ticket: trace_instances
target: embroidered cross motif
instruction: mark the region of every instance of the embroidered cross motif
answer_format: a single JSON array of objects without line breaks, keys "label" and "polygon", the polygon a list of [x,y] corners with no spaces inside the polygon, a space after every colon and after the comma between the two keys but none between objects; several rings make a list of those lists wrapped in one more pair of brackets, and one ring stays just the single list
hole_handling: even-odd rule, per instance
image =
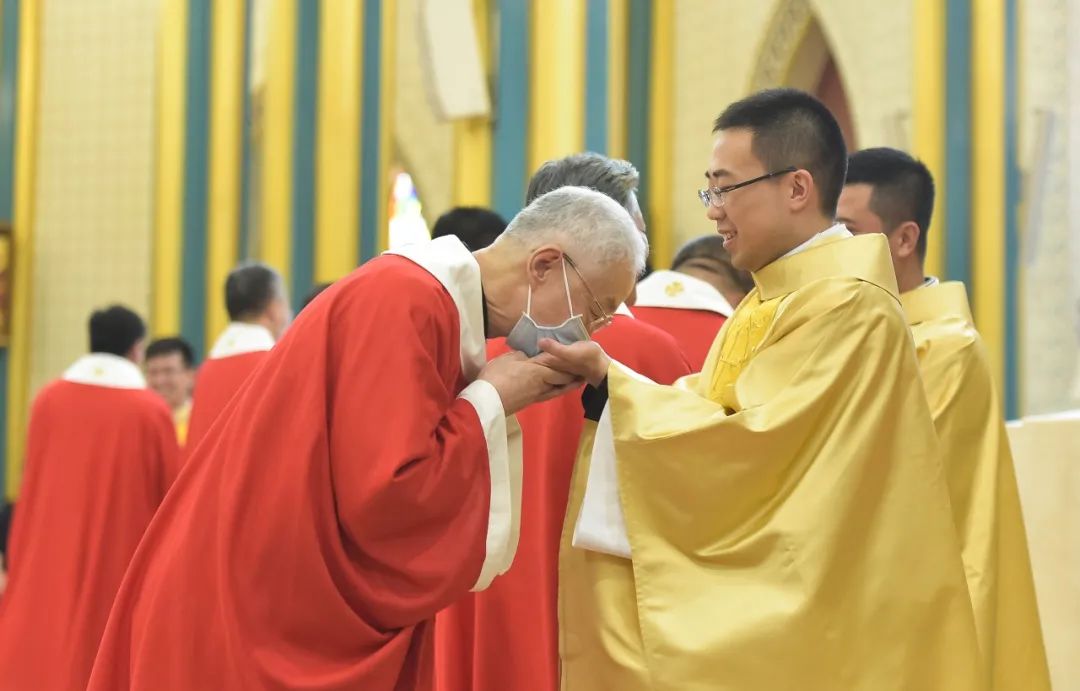
[{"label": "embroidered cross motif", "polygon": [[686,291],[682,281],[674,281],[665,286],[665,293],[670,297],[674,297]]},{"label": "embroidered cross motif", "polygon": [[703,373],[708,372],[711,385],[706,395],[712,400],[722,404],[730,413],[742,409],[735,392],[735,384],[743,370],[749,363],[771,326],[782,298],[762,302],[758,294],[754,293],[744,301],[721,333],[723,338],[718,351],[710,356]]}]

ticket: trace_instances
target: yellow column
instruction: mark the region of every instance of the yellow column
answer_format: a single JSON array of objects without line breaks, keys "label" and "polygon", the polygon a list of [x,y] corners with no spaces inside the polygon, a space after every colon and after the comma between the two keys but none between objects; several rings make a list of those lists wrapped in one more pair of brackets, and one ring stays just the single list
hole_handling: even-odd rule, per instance
[{"label": "yellow column", "polygon": [[380,241],[379,247],[380,251],[388,249],[389,233],[388,206],[392,182],[390,178],[390,171],[393,160],[392,152],[395,133],[395,97],[397,26],[397,0],[381,0],[380,95],[379,170],[381,178],[379,184],[380,194],[378,212],[378,229]]},{"label": "yellow column", "polygon": [[609,0],[608,54],[608,153],[610,157],[625,159],[627,154],[627,99],[628,37],[629,23],[628,0]]},{"label": "yellow column", "polygon": [[945,3],[941,0],[916,0],[915,7],[914,56],[914,70],[917,77],[914,81],[914,154],[927,165],[935,180],[936,194],[933,216],[927,239],[926,273],[940,277],[944,272],[946,182],[945,177]]},{"label": "yellow column", "polygon": [[181,281],[184,174],[188,12],[188,0],[164,0],[159,33],[157,74],[158,81],[155,202],[151,328],[155,336],[173,335],[180,332]]},{"label": "yellow column", "polygon": [[531,8],[532,30],[530,70],[529,176],[545,161],[581,151],[584,145],[584,110],[586,3],[579,0],[533,0]]},{"label": "yellow column", "polygon": [[272,0],[266,64],[267,68],[263,97],[263,163],[261,193],[262,212],[259,245],[259,255],[263,261],[280,271],[288,282],[291,257],[292,187],[296,38],[297,0]]},{"label": "yellow column", "polygon": [[650,76],[651,81],[649,135],[648,184],[647,193],[649,231],[652,239],[651,255],[653,264],[659,267],[669,267],[673,254],[672,201],[672,129],[674,20],[671,5],[667,0],[654,0],[652,10],[652,56]]},{"label": "yellow column", "polygon": [[36,182],[36,150],[38,123],[38,83],[40,63],[40,2],[22,1],[19,10],[18,82],[16,107],[15,178],[13,221],[13,276],[11,292],[11,312],[8,372],[8,421],[6,484],[8,496],[15,497],[21,480],[29,404],[29,382],[31,367],[31,326],[33,253],[34,197]]},{"label": "yellow column", "polygon": [[228,320],[222,298],[223,286],[228,273],[237,262],[241,199],[243,107],[246,85],[244,70],[245,28],[244,1],[212,2],[212,20],[210,88],[208,223],[207,249],[206,334],[208,350]]},{"label": "yellow column", "polygon": [[[454,140],[455,148],[453,190],[454,204],[458,206],[491,206],[491,174],[492,134],[490,117],[482,116],[454,122]],[[481,58],[486,76],[490,74],[491,60],[489,33],[489,0],[473,0],[474,13]]]},{"label": "yellow column", "polygon": [[317,116],[316,166],[317,174],[315,220],[315,279],[317,283],[330,282],[343,276],[357,266],[359,222],[359,201],[363,3],[356,0],[322,0],[319,34],[319,82]]},{"label": "yellow column", "polygon": [[1005,123],[1004,119],[1005,33],[1005,0],[974,0],[972,4],[972,130],[973,150],[972,173],[972,217],[973,277],[975,322],[985,341],[991,365],[999,383],[1003,381],[1005,330],[1004,326],[1005,254]]}]

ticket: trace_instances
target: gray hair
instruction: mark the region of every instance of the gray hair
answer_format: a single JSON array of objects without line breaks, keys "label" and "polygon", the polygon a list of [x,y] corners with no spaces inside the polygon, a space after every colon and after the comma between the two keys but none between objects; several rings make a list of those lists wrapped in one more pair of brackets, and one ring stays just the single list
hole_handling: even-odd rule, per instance
[{"label": "gray hair", "polygon": [[229,273],[226,279],[224,292],[226,309],[231,320],[238,321],[251,318],[261,313],[276,299],[287,299],[287,292],[283,277],[276,270],[262,262],[244,261]]},{"label": "gray hair", "polygon": [[606,195],[583,187],[566,186],[547,193],[537,198],[515,217],[496,243],[515,242],[522,246],[534,248],[549,242],[559,245],[579,263],[591,263],[602,267],[623,263],[630,265],[637,276],[644,271],[648,248],[646,240],[625,208]]},{"label": "gray hair", "polygon": [[529,183],[526,198],[527,205],[541,195],[563,186],[578,186],[593,189],[611,198],[631,211],[631,195],[636,192],[639,184],[639,173],[631,163],[624,160],[611,158],[594,152],[584,152],[545,162],[533,175]]}]

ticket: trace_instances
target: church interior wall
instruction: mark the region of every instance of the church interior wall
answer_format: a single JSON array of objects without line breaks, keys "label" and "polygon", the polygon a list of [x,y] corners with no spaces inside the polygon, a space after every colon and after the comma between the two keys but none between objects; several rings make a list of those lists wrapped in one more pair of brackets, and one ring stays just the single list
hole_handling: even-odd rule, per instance
[{"label": "church interior wall", "polygon": [[[630,156],[646,176],[645,199],[659,262],[683,241],[712,231],[696,197],[711,141],[711,123],[724,105],[759,87],[784,84],[811,85],[824,51],[835,66],[850,110],[851,129],[858,147],[889,145],[923,154],[916,136],[919,81],[914,67],[925,50],[918,33],[920,0],[875,5],[854,0],[770,0],[752,4],[728,0],[681,0],[671,3],[612,0],[606,44],[623,46],[622,56],[608,55],[606,112],[621,118],[603,131],[611,133],[610,150]],[[159,0],[111,0],[91,10],[72,0],[54,0],[43,5],[33,293],[30,392],[59,371],[80,347],[84,316],[90,306],[121,297],[155,321],[151,299],[159,276],[152,261],[155,161],[156,51],[160,41]],[[1016,331],[1020,413],[1042,413],[1080,404],[1080,290],[1069,272],[1080,254],[1071,166],[1079,160],[1075,134],[1079,99],[1066,67],[1080,73],[1064,39],[1068,22],[1077,22],[1076,2],[1024,3],[1020,26],[1018,154],[1026,203],[1019,213],[1022,255],[1017,293],[1024,314]],[[461,124],[439,118],[430,100],[418,30],[421,0],[398,0],[380,5],[394,21],[393,53],[374,76],[393,87],[362,88],[366,100],[390,96],[389,150],[378,150],[378,166],[361,165],[372,151],[357,147],[340,154],[376,177],[400,168],[413,175],[428,224],[459,199],[490,200],[497,181],[496,150],[481,167],[463,166]],[[632,53],[635,11],[644,7],[670,23],[671,37],[661,71],[650,75],[652,92],[666,94],[667,104],[644,102],[650,113],[665,113],[664,130],[624,126],[636,116],[623,100],[644,75],[612,66]],[[331,228],[295,219],[282,225],[279,245],[305,248],[320,256],[321,232],[335,234],[338,245],[366,245],[355,254],[369,256],[386,242],[377,229]],[[478,15],[489,19],[484,35],[487,81],[497,110],[498,45],[516,38],[496,36],[500,2],[474,0]],[[357,214],[370,226],[386,213],[385,179]],[[521,137],[531,143],[548,111],[543,103],[529,105]],[[559,56],[551,70],[586,69],[597,53],[571,51],[576,57]],[[492,178],[461,194],[462,170],[481,170]],[[595,97],[566,99],[594,124]],[[938,213],[930,237],[979,232],[971,228],[943,229]],[[533,64],[519,76],[527,81],[550,67]],[[256,207],[255,218],[272,207],[243,199],[237,208]],[[340,275],[344,268],[301,272],[306,277]],[[596,38],[591,26],[571,33],[587,42]],[[562,145],[579,138],[584,127],[571,127]],[[250,1],[267,16],[273,0]],[[272,160],[263,142],[255,159]],[[261,190],[254,182],[240,186],[250,195]],[[987,340],[997,353],[1005,349],[994,336]],[[1004,270],[984,276],[1007,282]],[[491,119],[482,133],[490,147]],[[363,36],[378,39],[380,32],[367,29]],[[279,140],[292,147],[296,133]],[[264,169],[261,181],[275,177]],[[655,40],[644,49],[659,50]]]},{"label": "church interior wall", "polygon": [[1080,29],[1080,3],[1057,0],[1049,2],[1027,3],[1020,37],[1020,101],[1019,156],[1027,202],[1021,210],[1021,244],[1019,296],[1022,394],[1025,412],[1035,415],[1080,406],[1080,275],[1080,202],[1075,192],[1080,181],[1080,63],[1067,38]]},{"label": "church interior wall", "polygon": [[[297,140],[340,154],[333,166],[316,156],[314,181],[280,187],[317,195],[319,177],[344,169],[356,194],[346,226],[292,215],[268,225],[280,254],[265,254],[266,236],[245,239],[244,218],[212,226],[237,237],[208,244],[245,256],[315,263],[299,273],[308,281],[336,278],[385,247],[390,172],[401,168],[413,176],[428,224],[459,200],[496,203],[501,163],[513,164],[515,186],[539,152],[580,149],[582,140],[600,144],[592,148],[631,158],[645,176],[644,199],[660,268],[682,241],[713,231],[696,196],[711,144],[711,124],[724,106],[758,88],[788,84],[811,88],[827,61],[834,65],[849,106],[851,135],[859,147],[892,146],[933,158],[944,146],[926,148],[918,126],[945,120],[919,120],[926,76],[916,71],[930,50],[943,50],[947,35],[931,46],[924,31],[925,10],[945,7],[925,0],[874,3],[856,0],[607,0],[611,23],[599,22],[566,0],[521,17],[546,17],[543,32],[521,20],[522,35],[497,36],[498,17],[510,7],[498,0],[472,0],[475,11],[489,23],[480,34],[494,116],[512,114],[515,140],[495,142],[493,117],[457,123],[440,118],[431,103],[417,26],[422,0],[363,2],[366,25],[344,27],[340,40],[376,70],[353,65],[334,74],[365,81],[354,86],[363,103],[336,104],[364,116],[348,121],[348,137],[327,129],[315,134],[294,128],[295,92],[272,104],[274,138],[252,137],[250,118],[238,109],[234,117],[257,165],[249,172],[243,155],[230,156],[215,174],[262,177],[236,184],[236,194],[261,195],[278,171],[259,168],[292,158]],[[154,258],[156,193],[160,88],[157,82],[163,0],[50,0],[41,4],[32,213],[33,253],[15,256],[31,274],[27,351],[14,363],[30,376],[26,393],[5,401],[24,418],[31,395],[86,349],[86,320],[92,308],[119,301],[175,331],[202,317],[205,302],[183,307],[183,282],[171,288],[168,321],[153,298],[163,279]],[[1014,353],[996,335],[987,345],[1019,366],[1018,414],[1047,413],[1080,406],[1080,194],[1080,71],[1080,54],[1066,38],[1080,33],[1080,0],[1020,3],[1018,60],[1019,270],[1014,286],[1004,265],[976,275],[1018,293]],[[1049,452],[1036,424],[1017,446],[1017,469],[1026,503],[1076,490],[1075,471],[1063,462],[1050,471],[1036,463]],[[292,65],[269,64],[266,46],[298,41],[300,18],[286,17],[285,29],[255,31],[251,82],[261,88],[279,78],[308,79]],[[538,38],[548,41],[509,76],[527,83],[526,91],[552,95],[553,101],[508,104],[509,93],[499,93],[499,52]],[[1047,597],[1057,604],[1074,591],[1044,527],[1033,542],[1040,592],[1066,584]],[[1067,525],[1074,501],[1038,514],[1038,526]],[[978,238],[978,227],[948,227],[939,213],[931,234]],[[1067,653],[1051,654],[1057,679],[1080,679]],[[245,0],[257,17],[281,16],[277,0]],[[15,420],[5,450],[21,452],[21,422]],[[236,209],[254,207],[253,218],[276,207],[234,198]],[[326,23],[307,23],[306,41],[318,41]],[[472,158],[457,148],[469,142],[487,148]],[[500,200],[505,209],[517,209],[519,189]],[[208,0],[183,0],[176,8],[212,7]],[[579,121],[543,122],[557,113],[580,115]],[[190,280],[207,287],[204,261]],[[203,342],[215,331],[207,319],[197,331]],[[312,208],[312,199],[291,199],[289,208]],[[557,50],[569,35],[588,44]],[[188,183],[206,185],[211,173],[203,170]],[[175,151],[184,153],[201,142],[184,140]],[[662,41],[648,34],[658,26],[669,32]],[[371,132],[371,114],[382,113],[380,125]],[[935,253],[933,270],[942,271],[946,263]],[[558,31],[562,19],[574,22],[573,30]],[[559,92],[562,83],[575,84],[574,94]],[[206,229],[197,222],[176,233]],[[186,188],[176,188],[173,200],[185,198]],[[220,116],[220,101],[206,105]],[[1055,632],[1069,628],[1055,619]]]},{"label": "church interior wall", "polygon": [[100,0],[91,4],[77,0],[52,0],[42,4],[41,57],[34,219],[33,288],[31,368],[31,391],[35,391],[86,350],[87,317],[93,308],[119,301],[146,315],[150,299],[152,224],[154,68],[157,3],[152,0]]}]

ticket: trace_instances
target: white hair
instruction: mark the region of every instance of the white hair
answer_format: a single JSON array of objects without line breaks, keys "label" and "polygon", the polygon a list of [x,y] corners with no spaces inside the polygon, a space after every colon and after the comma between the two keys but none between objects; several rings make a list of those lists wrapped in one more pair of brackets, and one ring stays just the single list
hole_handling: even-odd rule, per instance
[{"label": "white hair", "polygon": [[606,195],[583,187],[565,186],[542,195],[515,216],[497,242],[512,241],[527,247],[538,247],[546,243],[559,244],[578,264],[594,264],[602,268],[614,264],[628,264],[638,276],[644,272],[649,245],[628,210]]}]

